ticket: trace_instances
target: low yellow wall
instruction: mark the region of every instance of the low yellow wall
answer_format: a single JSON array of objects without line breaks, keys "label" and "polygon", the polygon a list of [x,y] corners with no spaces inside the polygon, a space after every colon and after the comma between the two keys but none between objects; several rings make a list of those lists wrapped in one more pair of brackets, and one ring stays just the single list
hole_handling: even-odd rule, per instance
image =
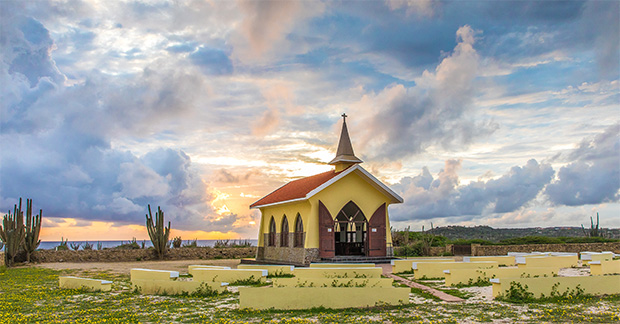
[{"label": "low yellow wall", "polygon": [[137,279],[132,279],[132,285],[143,294],[168,294],[173,295],[185,293],[191,294],[197,291],[201,287],[209,286],[213,290],[221,293],[226,290],[227,283],[219,282],[211,282],[192,280],[185,281],[171,280],[159,280]]},{"label": "low yellow wall", "polygon": [[188,268],[188,273],[191,275],[193,275],[193,269],[201,268],[214,269],[232,269],[229,267],[225,266],[221,266],[203,265],[189,265]]},{"label": "low yellow wall", "polygon": [[467,256],[463,257],[463,262],[471,262],[490,261],[494,261],[498,263],[498,265],[511,266],[515,265],[515,258],[514,256],[510,256],[506,255],[508,256],[473,256],[471,257]]},{"label": "low yellow wall", "polygon": [[600,253],[596,254],[592,254],[591,256],[591,260],[589,261],[609,261],[613,260],[613,253]]},{"label": "low yellow wall", "polygon": [[81,278],[69,276],[59,276],[59,288],[78,289],[85,289],[93,291],[110,291],[111,289],[112,281],[94,279],[86,278]]},{"label": "low yellow wall", "polygon": [[462,269],[472,269],[493,268],[497,268],[497,262],[493,261],[482,261],[480,262],[414,262],[412,266],[414,273],[414,278],[418,279],[426,277],[427,278],[443,278],[444,274],[443,270]]},{"label": "low yellow wall", "polygon": [[175,271],[159,270],[147,269],[135,268],[130,270],[131,280],[137,279],[140,280],[170,280],[168,279],[179,277],[179,272]]},{"label": "low yellow wall", "polygon": [[259,265],[245,264],[241,264],[237,266],[237,269],[253,269],[266,270],[268,271],[268,275],[291,274],[293,273],[295,267],[294,266],[284,265]]},{"label": "low yellow wall", "polygon": [[523,258],[517,257],[516,260],[518,267],[522,268],[525,267],[543,267],[564,268],[577,267],[579,264],[577,255],[564,255],[560,256],[556,256],[530,257]]},{"label": "low yellow wall", "polygon": [[613,274],[620,274],[620,260],[614,260],[612,261],[592,261],[589,263],[590,269],[590,274],[597,276]]},{"label": "low yellow wall", "polygon": [[349,267],[353,268],[374,267],[375,267],[375,263],[313,263],[308,266],[311,268],[345,268]]},{"label": "low yellow wall", "polygon": [[581,260],[585,262],[586,261],[609,261],[613,259],[613,252],[607,251],[609,252],[582,252],[581,255]]},{"label": "low yellow wall", "polygon": [[454,259],[446,258],[410,258],[403,260],[391,260],[392,269],[392,273],[399,273],[408,271],[412,271],[412,266],[414,262],[454,262]]},{"label": "low yellow wall", "polygon": [[410,288],[295,288],[291,287],[273,288],[261,288],[239,287],[239,309],[268,309],[272,308],[277,309],[307,309],[315,307],[322,307],[338,309],[341,308],[364,307],[387,304],[392,305],[407,304],[409,301]]},{"label": "low yellow wall", "polygon": [[382,274],[382,268],[375,267],[375,268],[366,267],[362,268],[295,268],[293,273],[296,277],[305,278],[380,278]]},{"label": "low yellow wall", "polygon": [[523,269],[522,268],[514,267],[505,268],[504,266],[499,268],[483,269],[458,269],[446,270],[444,271],[445,283],[446,286],[452,286],[460,284],[468,284],[471,278],[472,283],[478,281],[479,278],[483,280],[488,280],[492,278],[531,277],[537,276],[538,277],[552,277],[553,275],[558,273],[558,269],[552,268],[537,268],[531,267]]},{"label": "low yellow wall", "polygon": [[511,282],[519,282],[523,287],[527,286],[527,290],[533,293],[535,298],[539,298],[543,296],[550,296],[553,286],[557,284],[557,293],[563,293],[568,290],[574,290],[578,285],[587,294],[599,295],[608,294],[620,294],[620,275],[612,275],[610,276],[586,276],[564,277],[538,278],[513,278],[493,279],[493,297],[506,294],[510,287]]},{"label": "low yellow wall", "polygon": [[393,280],[388,278],[333,278],[273,278],[272,281],[274,287],[366,287],[387,288],[392,287]]},{"label": "low yellow wall", "polygon": [[258,280],[265,281],[268,271],[259,269],[255,270],[249,269],[227,269],[205,268],[195,268],[191,270],[194,280],[199,281],[222,282],[226,282],[230,283],[242,280]]}]

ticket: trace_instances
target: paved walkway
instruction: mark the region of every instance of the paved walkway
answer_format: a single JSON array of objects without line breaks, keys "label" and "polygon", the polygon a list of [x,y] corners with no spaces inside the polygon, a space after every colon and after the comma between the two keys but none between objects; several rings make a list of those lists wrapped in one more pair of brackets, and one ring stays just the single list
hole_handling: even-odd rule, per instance
[{"label": "paved walkway", "polygon": [[388,277],[393,279],[412,288],[417,288],[427,292],[439,298],[444,301],[449,302],[463,302],[464,300],[458,297],[450,295],[439,290],[435,289],[429,287],[400,277],[392,274],[392,268],[390,264],[379,264],[383,270],[383,274]]}]

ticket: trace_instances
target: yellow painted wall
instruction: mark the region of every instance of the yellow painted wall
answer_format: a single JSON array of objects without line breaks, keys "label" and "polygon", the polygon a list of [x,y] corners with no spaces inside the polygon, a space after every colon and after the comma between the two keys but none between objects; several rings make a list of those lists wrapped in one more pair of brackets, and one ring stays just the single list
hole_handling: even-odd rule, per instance
[{"label": "yellow painted wall", "polygon": [[491,261],[483,261],[479,262],[414,262],[412,266],[414,273],[414,278],[419,279],[424,277],[429,278],[443,278],[444,274],[443,270],[462,269],[494,268],[497,268],[497,262]]},{"label": "yellow painted wall", "polygon": [[281,265],[261,265],[245,264],[241,264],[237,266],[237,269],[257,269],[266,270],[268,271],[268,275],[287,274],[292,274],[294,270],[295,266]]},{"label": "yellow painted wall", "polygon": [[[377,208],[383,204],[389,205],[391,199],[375,188],[354,171],[323,190],[308,200],[260,208],[261,212],[261,222],[258,240],[258,247],[265,247],[264,234],[269,232],[270,219],[273,215],[276,225],[276,233],[280,233],[283,216],[287,216],[289,227],[289,232],[294,232],[296,214],[300,213],[306,234],[305,243],[305,248],[319,248],[318,215],[319,200],[323,202],[334,219],[338,212],[350,201],[354,201],[369,220]],[[389,246],[392,242],[389,219],[386,211],[386,242]]]},{"label": "yellow painted wall", "polygon": [[590,261],[609,261],[613,260],[613,253],[597,253],[593,254],[590,254]]},{"label": "yellow painted wall", "polygon": [[559,272],[557,268],[537,268],[531,267],[522,269],[517,267],[498,267],[500,268],[482,269],[455,269],[449,270],[449,274],[444,272],[445,282],[445,286],[452,286],[460,284],[468,284],[470,279],[474,282],[478,281],[478,279],[487,280],[493,278],[534,277],[534,276],[545,277],[551,277]]},{"label": "yellow painted wall", "polygon": [[308,309],[314,307],[324,307],[336,309],[340,308],[361,307],[374,306],[378,304],[387,304],[392,305],[407,304],[409,301],[409,296],[410,288],[295,288],[291,287],[271,288],[261,288],[239,287],[239,309],[268,309],[272,308],[277,309]]},{"label": "yellow painted wall", "polygon": [[272,281],[274,287],[344,287],[348,286],[357,287],[366,287],[387,288],[392,287],[393,280],[388,278],[314,278],[273,278]]},{"label": "yellow painted wall", "polygon": [[191,275],[193,275],[193,270],[196,269],[200,268],[215,269],[230,269],[230,267],[225,266],[221,266],[203,265],[189,265],[188,268],[188,273]]},{"label": "yellow painted wall", "polygon": [[479,256],[463,257],[463,261],[466,262],[492,261],[494,261],[498,262],[498,265],[512,266],[516,264],[515,262],[515,258],[514,256],[510,256],[506,255],[508,256]]},{"label": "yellow painted wall", "polygon": [[308,267],[313,268],[344,268],[349,267],[353,268],[368,267],[375,267],[375,263],[313,263]]},{"label": "yellow painted wall", "polygon": [[197,290],[201,285],[210,287],[211,289],[220,293],[225,292],[227,284],[220,282],[211,282],[192,280],[185,281],[169,280],[159,280],[137,279],[132,279],[132,285],[143,294],[168,294],[175,295],[185,293],[191,294]]},{"label": "yellow painted wall", "polygon": [[[276,225],[276,233],[281,233],[281,228],[283,217],[286,215],[289,227],[289,233],[295,232],[295,220],[299,212],[303,222],[304,232],[308,233],[308,225],[310,222],[317,221],[318,214],[311,219],[311,207],[309,201],[305,201],[302,201],[278,205],[260,208],[261,214],[261,226],[259,231],[258,244],[259,247],[263,247],[267,245],[264,241],[264,234],[269,232],[270,220],[273,215]],[[308,248],[308,239],[306,238],[305,242],[305,247]]]},{"label": "yellow painted wall", "polygon": [[305,278],[380,278],[382,273],[382,268],[377,268],[363,267],[361,268],[295,268],[293,273],[296,277]]},{"label": "yellow painted wall", "polygon": [[111,289],[112,281],[94,279],[86,278],[81,278],[69,276],[59,276],[59,288],[78,289],[85,289],[93,291],[110,291]]},{"label": "yellow painted wall", "polygon": [[192,272],[194,280],[201,281],[226,282],[230,283],[241,280],[258,280],[265,281],[268,271],[266,270],[237,269],[194,268]]},{"label": "yellow painted wall", "polygon": [[615,260],[611,261],[591,261],[589,265],[590,267],[590,274],[598,276],[603,275],[616,274],[620,274],[620,260]]},{"label": "yellow painted wall", "polygon": [[146,269],[135,268],[130,270],[131,281],[135,279],[142,280],[168,280],[179,276],[179,272],[175,271],[160,270]]},{"label": "yellow painted wall", "polygon": [[620,275],[612,275],[610,276],[586,276],[564,277],[540,278],[512,278],[498,279],[499,283],[493,283],[493,296],[496,297],[500,294],[506,294],[510,287],[511,282],[519,282],[523,287],[527,286],[527,290],[533,293],[535,298],[540,298],[541,295],[550,296],[553,286],[558,283],[557,292],[562,293],[568,289],[571,290],[575,289],[578,284],[585,294],[601,295],[606,294],[620,294]]},{"label": "yellow painted wall", "polygon": [[578,255],[563,255],[561,256],[555,256],[531,257],[521,258],[517,257],[516,260],[518,267],[548,267],[563,268],[578,267]]},{"label": "yellow painted wall", "polygon": [[454,258],[438,258],[434,259],[428,258],[424,259],[418,258],[419,259],[391,260],[392,269],[392,273],[398,273],[408,271],[412,271],[412,267],[413,263],[420,262],[454,262]]}]

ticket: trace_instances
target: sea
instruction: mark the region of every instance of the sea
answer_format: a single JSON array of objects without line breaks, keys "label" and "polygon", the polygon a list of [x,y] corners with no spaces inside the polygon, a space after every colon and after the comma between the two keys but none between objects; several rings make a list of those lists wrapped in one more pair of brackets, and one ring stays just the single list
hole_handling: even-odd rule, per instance
[{"label": "sea", "polygon": [[[116,247],[123,244],[129,243],[133,240],[123,240],[107,241],[103,240],[101,241],[68,241],[67,246],[71,249],[72,243],[75,247],[75,245],[80,244],[80,251],[86,242],[87,243],[92,244],[94,250],[98,249],[98,245],[100,242],[102,248],[111,248]],[[240,239],[236,240],[197,240],[197,245],[203,247],[213,247],[217,241],[224,242],[228,241],[229,245],[236,243],[250,242],[253,246],[257,246],[259,240],[253,239]],[[60,241],[42,241],[37,249],[42,250],[46,250],[53,249],[57,246],[60,245]],[[151,241],[147,239],[148,240],[135,240],[141,246],[143,242],[146,248],[153,246]],[[193,242],[193,240],[183,240],[183,245]]]}]

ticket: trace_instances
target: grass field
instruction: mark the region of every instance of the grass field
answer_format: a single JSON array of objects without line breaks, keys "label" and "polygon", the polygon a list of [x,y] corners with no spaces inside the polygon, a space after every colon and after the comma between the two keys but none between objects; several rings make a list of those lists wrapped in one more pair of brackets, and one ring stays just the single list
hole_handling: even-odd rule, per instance
[{"label": "grass field", "polygon": [[[504,323],[538,323],[542,322],[607,323],[620,322],[620,300],[619,296],[570,298],[524,304],[469,299],[463,303],[443,303],[428,298],[414,290],[410,296],[412,303],[408,305],[339,310],[323,309],[314,309],[299,311],[255,311],[238,309],[238,294],[231,292],[213,297],[169,296],[148,296],[136,294],[132,288],[127,275],[103,271],[61,270],[34,268],[0,268],[0,323],[247,323],[469,323],[487,322]],[[114,281],[112,292],[98,293],[58,288],[58,275],[77,275]]]}]

